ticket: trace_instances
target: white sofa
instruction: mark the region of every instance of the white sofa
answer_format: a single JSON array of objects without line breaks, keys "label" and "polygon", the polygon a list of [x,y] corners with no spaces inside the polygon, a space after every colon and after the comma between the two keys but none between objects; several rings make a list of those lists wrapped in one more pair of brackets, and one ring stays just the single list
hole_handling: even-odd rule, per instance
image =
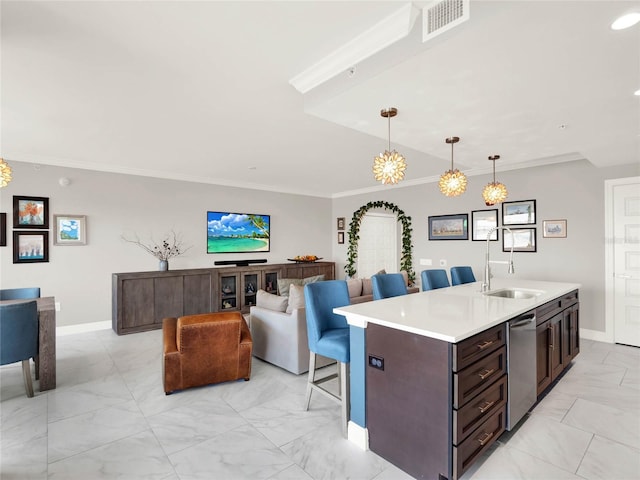
[{"label": "white sofa", "polygon": [[[300,374],[308,371],[309,355],[306,320],[304,302],[304,291],[302,285],[283,285],[279,279],[278,291],[289,296],[271,294],[261,290],[257,291],[256,306],[251,306],[249,322],[253,341],[253,355],[295,374]],[[371,278],[364,279],[352,279],[347,281],[351,304],[360,303],[373,300]],[[335,361],[318,355],[317,360],[318,367],[333,363]],[[419,287],[408,287],[408,293],[419,292]],[[316,281],[315,276],[305,280]]]},{"label": "white sofa", "polygon": [[[257,305],[250,308],[250,328],[253,340],[253,355],[297,375],[308,371],[309,359],[310,352],[308,347],[307,328],[303,294],[299,294],[303,287],[295,287],[290,292],[290,298],[270,294],[262,291],[258,292],[256,301]],[[318,367],[333,363],[336,361],[318,355],[317,360]]]}]

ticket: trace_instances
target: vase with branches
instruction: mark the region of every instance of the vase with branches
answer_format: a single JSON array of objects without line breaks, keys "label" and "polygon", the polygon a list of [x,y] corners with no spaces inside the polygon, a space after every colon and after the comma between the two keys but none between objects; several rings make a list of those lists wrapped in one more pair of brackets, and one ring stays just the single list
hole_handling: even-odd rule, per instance
[{"label": "vase with branches", "polygon": [[154,256],[160,261],[159,266],[159,270],[164,271],[168,270],[168,260],[183,254],[191,248],[191,246],[185,246],[184,242],[180,235],[173,230],[169,233],[159,242],[155,242],[152,237],[150,243],[143,243],[136,233],[133,237],[121,236],[124,241],[135,244]]}]

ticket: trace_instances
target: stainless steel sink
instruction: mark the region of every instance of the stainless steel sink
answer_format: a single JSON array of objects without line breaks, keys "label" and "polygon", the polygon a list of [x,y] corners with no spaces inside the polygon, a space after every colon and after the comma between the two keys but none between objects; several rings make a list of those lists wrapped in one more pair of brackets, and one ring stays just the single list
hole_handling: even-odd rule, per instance
[{"label": "stainless steel sink", "polygon": [[498,290],[484,292],[483,295],[496,297],[516,299],[527,299],[534,298],[542,294],[544,292],[537,290],[526,289],[510,288],[507,288]]}]

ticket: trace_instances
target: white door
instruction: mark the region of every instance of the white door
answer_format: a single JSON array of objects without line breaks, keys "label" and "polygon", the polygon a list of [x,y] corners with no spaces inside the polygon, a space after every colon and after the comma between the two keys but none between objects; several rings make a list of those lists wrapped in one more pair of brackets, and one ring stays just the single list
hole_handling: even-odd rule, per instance
[{"label": "white door", "polygon": [[357,278],[367,278],[384,268],[389,273],[399,272],[398,229],[398,221],[395,215],[382,213],[368,212],[362,218],[359,235],[357,265]]},{"label": "white door", "polygon": [[613,278],[614,342],[630,345],[640,346],[640,183],[630,183],[632,184],[614,185],[613,190],[613,246],[614,256],[613,261],[614,273]]}]

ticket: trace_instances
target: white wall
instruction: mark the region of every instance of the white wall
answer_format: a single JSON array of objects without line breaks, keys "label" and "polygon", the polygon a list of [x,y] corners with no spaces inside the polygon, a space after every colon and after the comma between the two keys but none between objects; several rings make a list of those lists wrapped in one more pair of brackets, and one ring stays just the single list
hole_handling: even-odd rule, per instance
[{"label": "white wall", "polygon": [[[10,161],[15,179],[0,191],[0,211],[8,213],[8,247],[0,247],[0,287],[41,286],[43,295],[54,295],[61,304],[57,319],[59,325],[111,320],[111,273],[156,270],[157,260],[137,246],[121,241],[120,235],[125,232],[136,232],[143,237],[152,234],[158,237],[173,228],[193,247],[186,255],[170,260],[171,269],[212,267],[214,260],[234,258],[267,258],[270,263],[282,262],[296,254],[314,254],[336,262],[337,275],[343,279],[349,237],[342,246],[337,244],[336,217],[346,217],[347,229],[354,211],[370,201],[385,200],[394,203],[412,217],[414,268],[418,274],[422,268],[419,264],[419,258],[446,259],[449,265],[467,264],[472,266],[478,278],[482,276],[485,242],[459,241],[429,241],[427,234],[428,216],[464,213],[487,208],[481,198],[482,187],[490,180],[489,175],[470,177],[467,193],[457,199],[441,196],[435,183],[403,188],[389,188],[376,193],[340,198],[334,200],[142,177],[46,166],[37,169],[31,164]],[[640,175],[639,164],[598,170],[585,160],[563,164],[497,173],[497,178],[508,186],[510,201],[536,199],[538,253],[515,253],[516,277],[581,283],[582,328],[604,332],[604,180]],[[50,246],[50,263],[12,264],[12,195],[49,196],[51,214],[83,214],[88,216],[88,246]],[[272,222],[272,251],[264,254],[210,255],[205,254],[207,210],[226,210],[270,214]],[[542,239],[541,226],[544,219],[568,219],[567,239]],[[492,257],[502,256],[501,242],[491,242]],[[63,175],[73,182],[67,187],[61,187],[57,181]],[[495,265],[494,276],[507,276],[503,266]]]},{"label": "white wall", "polygon": [[[594,168],[587,160],[507,172],[498,171],[496,177],[507,186],[509,193],[508,201],[536,199],[537,253],[514,253],[515,277],[554,281],[576,282],[581,284],[581,328],[605,332],[604,197],[604,180],[638,175],[640,169],[638,164],[604,169]],[[478,280],[482,278],[486,243],[475,241],[428,241],[428,216],[467,213],[471,223],[471,211],[487,209],[481,195],[482,189],[491,179],[489,175],[470,177],[467,190],[462,196],[454,198],[443,197],[435,183],[404,188],[390,188],[382,192],[335,199],[333,203],[333,217],[346,217],[347,231],[354,211],[371,201],[380,200],[394,203],[412,218],[414,268],[419,279],[419,271],[427,268],[438,268],[440,259],[447,260],[447,269],[454,265],[471,265]],[[542,220],[567,219],[567,239],[542,238]],[[334,240],[333,253],[337,260],[336,271],[340,279],[344,277],[349,235],[345,235],[345,245],[340,245]],[[493,259],[501,258],[509,254],[502,252],[502,231],[499,242],[492,242],[489,249]],[[496,265],[492,267],[494,277],[507,277],[506,266]],[[433,267],[419,266],[420,258],[433,259]],[[498,209],[501,225],[501,208]]]},{"label": "white wall", "polygon": [[[330,259],[332,234],[331,200],[327,199],[134,176],[48,166],[36,168],[32,164],[9,161],[13,171],[13,180],[7,187],[0,189],[0,212],[7,212],[8,245],[0,248],[0,288],[40,286],[44,297],[54,295],[62,307],[57,316],[58,326],[111,320],[111,273],[157,270],[159,261],[139,247],[121,240],[121,233],[138,233],[142,239],[152,235],[158,240],[171,229],[182,234],[186,244],[194,246],[184,255],[170,260],[170,269],[214,267],[214,260],[264,258],[273,263],[281,263],[295,255],[311,254]],[[271,251],[267,253],[206,255],[206,214],[207,210],[233,211],[271,215]],[[50,247],[48,263],[12,264],[12,204],[14,195],[49,197],[50,212]],[[70,214],[87,215],[88,242],[87,246],[53,246],[53,214]],[[61,187],[57,181],[64,176],[71,180],[69,187]]]}]

